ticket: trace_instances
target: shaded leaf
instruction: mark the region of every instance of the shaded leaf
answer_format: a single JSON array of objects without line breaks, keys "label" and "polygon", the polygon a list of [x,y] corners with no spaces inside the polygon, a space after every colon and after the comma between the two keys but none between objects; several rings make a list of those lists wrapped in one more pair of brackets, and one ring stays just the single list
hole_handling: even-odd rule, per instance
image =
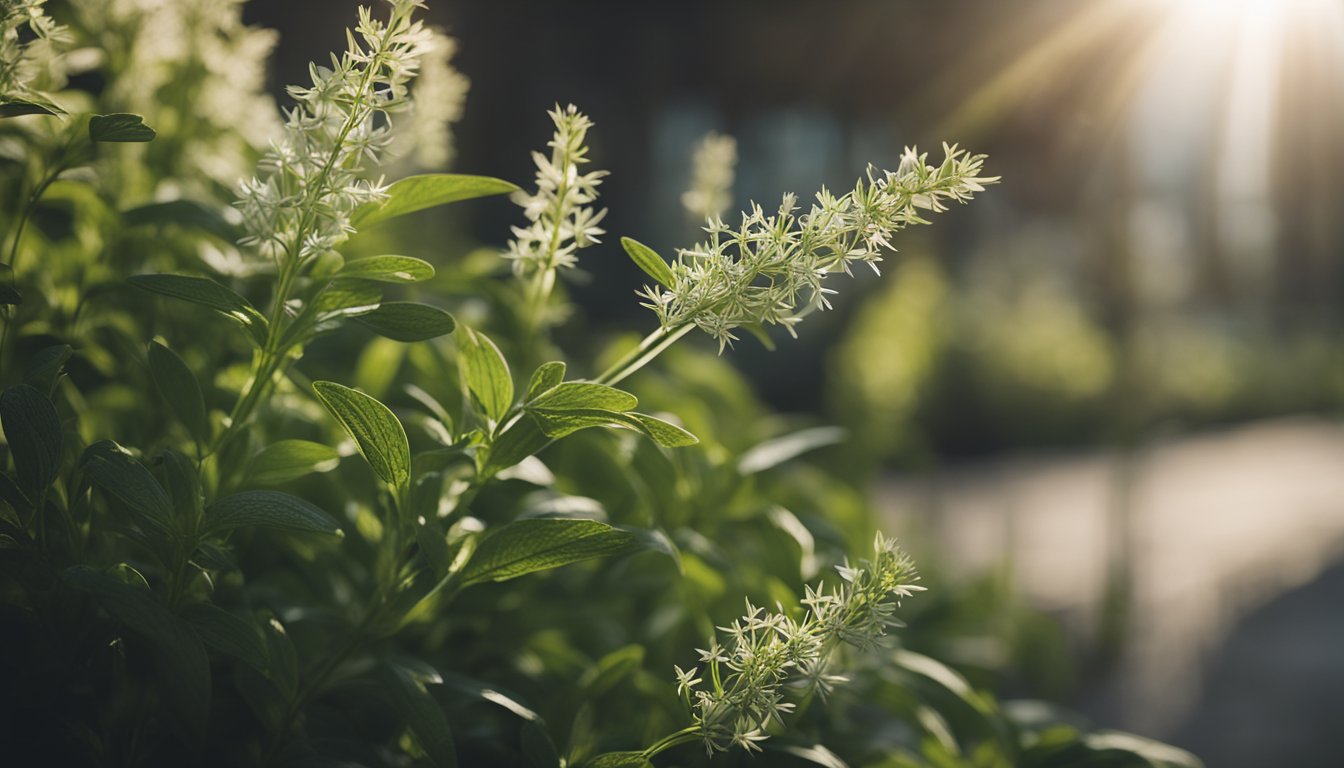
[{"label": "shaded leaf", "polygon": [[389,186],[384,200],[362,206],[352,215],[351,224],[357,229],[363,229],[386,220],[435,206],[471,199],[510,193],[518,190],[517,186],[509,182],[489,177],[453,174],[423,174],[406,177]]},{"label": "shaded leaf", "polygon": [[63,371],[65,364],[73,355],[73,349],[69,345],[61,344],[44,348],[31,357],[25,375],[25,382],[43,391],[50,391]]},{"label": "shaded leaf", "polygon": [[211,430],[206,407],[201,389],[193,373],[183,360],[173,351],[157,342],[151,341],[148,348],[148,356],[150,372],[157,388],[196,441],[200,443],[208,442]]},{"label": "shaded leaf", "polygon": [[502,434],[491,444],[481,468],[481,474],[485,477],[489,477],[518,464],[547,446],[550,440],[533,418],[520,418],[506,428]]},{"label": "shaded leaf", "polygon": [[90,481],[125,504],[144,522],[161,531],[168,531],[173,513],[173,506],[170,497],[147,469],[137,461],[129,451],[112,441],[104,440],[88,446],[81,457],[80,468]]},{"label": "shaded leaf", "polygon": [[513,522],[488,532],[463,570],[461,577],[463,586],[488,581],[504,581],[535,572],[615,553],[623,549],[633,538],[632,534],[596,521],[577,519],[526,519]]},{"label": "shaded leaf", "polygon": [[142,116],[128,113],[113,113],[92,116],[89,123],[89,137],[93,142],[147,142],[155,139],[156,131],[144,124]]},{"label": "shaded leaf", "polygon": [[175,225],[205,232],[231,243],[242,237],[242,230],[228,219],[218,208],[191,199],[178,199],[146,204],[121,212],[122,222],[128,226],[154,226]]},{"label": "shaded leaf", "polygon": [[842,442],[846,435],[845,430],[839,427],[826,426],[806,429],[762,442],[745,452],[738,461],[738,471],[744,475],[754,474],[787,462],[814,449]]},{"label": "shaded leaf", "polygon": [[306,440],[291,439],[277,442],[263,449],[250,460],[246,472],[246,477],[250,482],[265,485],[280,484],[314,472],[326,472],[336,468],[340,459],[340,453],[329,446]]},{"label": "shaded leaf", "polygon": [[219,652],[240,660],[262,673],[267,672],[268,658],[266,645],[257,626],[234,614],[210,603],[196,603],[182,608],[181,615],[191,625],[207,646]]},{"label": "shaded leaf", "polygon": [[0,420],[20,484],[30,490],[40,490],[49,486],[58,475],[62,459],[63,433],[60,418],[53,404],[46,394],[27,384],[19,384],[0,392]]},{"label": "shaded leaf", "polygon": [[401,342],[414,342],[427,340],[452,333],[457,325],[452,315],[437,307],[423,303],[395,301],[382,303],[372,312],[356,317],[356,321],[382,336]]},{"label": "shaded leaf", "polygon": [[215,310],[242,324],[257,345],[264,346],[267,335],[267,320],[245,298],[228,288],[207,278],[173,274],[150,274],[128,277],[128,282],[132,285],[151,292],[199,304]]},{"label": "shaded leaf", "polygon": [[429,692],[419,675],[397,664],[390,664],[385,667],[389,684],[383,687],[383,691],[414,735],[421,748],[435,765],[453,767],[457,765],[455,745],[447,719],[441,707]]},{"label": "shaded leaf", "polygon": [[0,104],[0,118],[7,118],[38,114],[54,116],[61,114],[53,105],[46,105],[35,102],[23,100],[10,100]]},{"label": "shaded leaf", "polygon": [[610,690],[643,665],[645,654],[643,646],[636,644],[630,644],[609,653],[604,656],[583,674],[579,681],[579,685],[588,697],[598,697]]},{"label": "shaded leaf", "polygon": [[309,502],[293,495],[275,491],[257,490],[237,493],[215,501],[206,508],[206,528],[209,533],[221,533],[241,527],[256,526],[298,531],[341,535],[341,530],[337,522],[322,510]]},{"label": "shaded leaf", "polygon": [[313,384],[315,392],[331,414],[338,420],[355,441],[360,451],[378,476],[387,483],[399,486],[407,482],[410,474],[409,446],[404,429],[393,413],[384,405],[371,396],[332,382],[320,381]]}]

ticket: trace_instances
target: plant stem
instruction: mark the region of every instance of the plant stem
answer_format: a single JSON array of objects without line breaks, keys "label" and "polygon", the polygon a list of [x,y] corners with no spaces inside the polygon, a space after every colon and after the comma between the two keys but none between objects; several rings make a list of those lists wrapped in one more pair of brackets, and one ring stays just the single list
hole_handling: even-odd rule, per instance
[{"label": "plant stem", "polygon": [[640,344],[617,361],[596,379],[597,384],[615,385],[647,364],[690,331],[695,326],[689,322],[678,326],[658,328],[643,339]]}]

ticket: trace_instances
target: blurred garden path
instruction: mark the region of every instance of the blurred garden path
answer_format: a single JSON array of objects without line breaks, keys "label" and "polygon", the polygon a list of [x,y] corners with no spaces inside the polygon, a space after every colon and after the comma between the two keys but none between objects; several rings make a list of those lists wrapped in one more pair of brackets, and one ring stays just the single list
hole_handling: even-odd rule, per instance
[{"label": "blurred garden path", "polygon": [[[1130,455],[1111,453],[997,461],[921,478],[890,477],[879,486],[878,503],[894,529],[923,537],[943,555],[946,571],[976,573],[1009,559],[1016,582],[1033,604],[1057,616],[1075,633],[1095,639],[1112,572],[1126,578],[1133,603],[1122,621],[1124,644],[1117,667],[1087,707],[1110,724],[1158,736],[1171,735],[1191,713],[1201,690],[1226,690],[1228,686],[1208,687],[1204,671],[1224,667],[1213,662],[1237,622],[1292,590],[1315,580],[1344,558],[1344,424],[1304,418],[1261,422],[1217,432],[1159,440]],[[1299,611],[1301,629],[1283,628],[1290,646],[1273,648],[1274,655],[1312,654],[1318,665],[1294,662],[1302,682],[1344,676],[1344,643],[1325,656],[1313,651],[1322,639],[1313,635],[1311,613],[1344,609],[1344,593],[1325,590],[1326,597]],[[1292,665],[1292,660],[1268,658],[1263,663]],[[1115,564],[1129,561],[1127,572]]]}]

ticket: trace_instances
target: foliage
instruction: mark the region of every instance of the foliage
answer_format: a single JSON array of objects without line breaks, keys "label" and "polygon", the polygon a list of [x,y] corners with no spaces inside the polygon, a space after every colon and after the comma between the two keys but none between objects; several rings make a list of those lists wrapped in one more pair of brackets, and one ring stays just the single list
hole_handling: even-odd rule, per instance
[{"label": "foliage", "polygon": [[[725,340],[743,323],[799,323],[802,306],[824,305],[823,273],[877,258],[893,232],[981,189],[980,158],[952,149],[937,167],[912,150],[896,173],[871,173],[843,198],[821,193],[811,212],[749,213],[735,234],[711,221],[711,244],[668,263],[629,238],[625,249],[664,287],[645,290],[662,324],[642,341],[619,339],[595,356],[607,367],[587,378],[588,356],[556,360],[549,332],[564,314],[562,282],[580,247],[597,244],[596,173],[579,173],[591,122],[573,107],[555,109],[551,158],[538,154],[538,192],[517,195],[529,223],[491,272],[379,251],[361,231],[439,206],[518,191],[512,183],[481,176],[423,172],[386,185],[376,175],[417,97],[422,61],[451,49],[419,22],[415,0],[362,10],[346,51],[294,89],[277,137],[258,144],[223,120],[202,128],[171,102],[179,71],[207,92],[228,92],[229,68],[179,45],[123,56],[158,17],[136,0],[70,5],[70,35],[99,51],[104,83],[124,83],[150,57],[163,104],[128,113],[120,87],[83,93],[29,65],[60,39],[35,0],[5,2],[4,140],[25,147],[22,157],[0,167],[7,195],[0,346],[0,669],[6,756],[24,764],[447,765],[615,766],[738,760],[744,750],[771,749],[773,759],[827,765],[1196,765],[1191,756],[1132,737],[1081,729],[1038,707],[1000,705],[939,662],[900,647],[893,599],[916,592],[912,564],[887,538],[856,568],[844,558],[866,546],[872,523],[858,494],[801,459],[841,438],[832,428],[799,429],[767,414],[720,359],[674,343],[696,325]],[[193,39],[261,45],[271,38],[241,25],[236,2],[200,0],[163,13]],[[213,152],[253,162],[233,211],[201,158]],[[675,666],[705,642],[706,680]],[[470,296],[461,323],[440,304],[450,294]],[[711,638],[745,597],[748,614]],[[265,101],[245,78],[242,103]],[[840,577],[813,587],[832,564]],[[843,687],[831,664],[851,669]]]}]

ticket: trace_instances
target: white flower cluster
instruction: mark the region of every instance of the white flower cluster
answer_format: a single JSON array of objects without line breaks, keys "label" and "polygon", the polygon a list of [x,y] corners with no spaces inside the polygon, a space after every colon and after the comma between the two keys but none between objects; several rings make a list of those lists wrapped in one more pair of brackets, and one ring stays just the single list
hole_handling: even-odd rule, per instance
[{"label": "white flower cluster", "polygon": [[358,206],[385,198],[384,185],[362,178],[364,162],[377,163],[392,137],[390,115],[408,106],[408,85],[416,75],[430,35],[421,22],[412,19],[413,11],[424,4],[416,0],[388,0],[391,10],[387,22],[376,20],[368,7],[359,7],[359,22],[354,33],[347,33],[348,50],[338,58],[333,55],[331,68],[310,64],[312,87],[289,86],[288,91],[298,104],[287,111],[284,130],[258,165],[259,175],[241,184],[239,206],[247,236],[239,243],[253,247],[282,263],[303,263],[332,249],[351,234],[350,216]]},{"label": "white flower cluster", "polygon": [[607,212],[591,207],[598,197],[597,188],[607,171],[580,172],[580,167],[588,162],[585,137],[593,122],[572,104],[562,110],[558,105],[548,113],[555,126],[554,134],[548,145],[552,151],[549,158],[539,152],[532,152],[537,169],[535,194],[515,193],[513,200],[521,206],[530,224],[525,227],[513,227],[514,238],[510,242],[504,257],[512,261],[515,274],[522,276],[575,266],[577,250],[595,243],[606,232],[598,226]]},{"label": "white flower cluster", "polygon": [[878,644],[888,628],[901,625],[894,615],[901,599],[924,589],[912,583],[918,579],[911,561],[895,543],[877,534],[874,558],[852,568],[848,563],[837,568],[843,582],[831,590],[809,587],[802,602],[808,610],[800,621],[782,612],[769,613],[747,601],[745,615],[720,630],[728,634],[724,646],[714,639],[708,649],[698,649],[709,684],[700,675],[700,666],[685,670],[675,666],[679,694],[692,710],[694,725],[707,751],[726,751],[734,746],[757,751],[772,721],[783,725],[783,717],[795,708],[785,697],[786,689],[796,689],[801,698],[815,692],[825,698],[845,677],[830,672],[836,649],[843,643],[865,650]]},{"label": "white flower cluster", "polygon": [[965,202],[999,178],[980,176],[985,155],[971,155],[955,146],[944,145],[945,158],[939,166],[928,165],[926,156],[908,147],[897,171],[878,172],[872,167],[850,192],[838,198],[823,188],[808,212],[799,214],[795,195],[785,195],[777,213],[768,215],[755,204],[735,231],[714,217],[707,224],[708,240],[691,249],[680,250],[672,266],[673,285],[646,287],[641,291],[646,306],[654,310],[665,329],[693,324],[720,340],[720,349],[738,338],[732,331],[742,326],[783,325],[790,333],[808,310],[830,307],[823,279],[835,270],[849,273],[852,262],[866,262],[876,271],[883,250],[890,250],[890,234],[911,225],[929,223],[921,213],[946,211],[945,201]]},{"label": "white flower cluster", "polygon": [[438,169],[446,167],[453,159],[455,151],[450,127],[462,117],[471,80],[452,66],[451,61],[457,50],[457,40],[436,29],[431,29],[431,36],[421,63],[421,71],[412,89],[413,107],[400,126],[388,153],[420,169]]},{"label": "white flower cluster", "polygon": [[733,137],[710,131],[698,142],[692,156],[692,176],[690,189],[683,193],[681,200],[683,207],[697,220],[718,219],[726,213],[731,205],[737,158],[737,144]]},{"label": "white flower cluster", "polygon": [[[66,36],[65,28],[46,15],[44,7],[46,0],[0,0],[0,103],[23,101],[54,108],[47,96],[40,91],[42,77],[51,67]],[[22,39],[30,33],[31,39]]]}]

